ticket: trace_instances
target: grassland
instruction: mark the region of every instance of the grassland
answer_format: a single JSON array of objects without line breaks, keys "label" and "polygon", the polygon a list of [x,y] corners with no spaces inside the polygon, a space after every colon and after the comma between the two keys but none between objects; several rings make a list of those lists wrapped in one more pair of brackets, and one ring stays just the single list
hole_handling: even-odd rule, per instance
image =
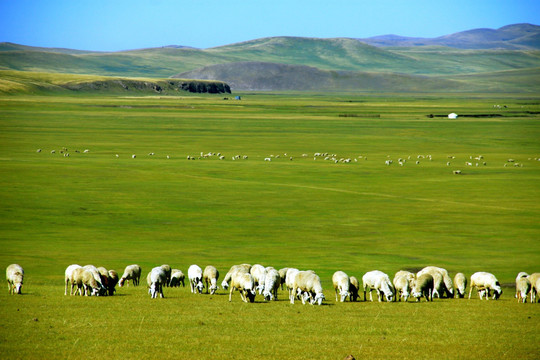
[{"label": "grassland", "polygon": [[[240,102],[216,96],[152,97],[48,96],[0,96],[0,237],[2,266],[17,262],[26,269],[24,296],[10,296],[0,291],[0,356],[14,358],[341,359],[351,352],[358,358],[478,358],[535,359],[540,352],[539,306],[515,303],[511,286],[518,271],[539,272],[540,161],[540,96],[514,95],[348,95],[246,93]],[[231,304],[222,289],[214,296],[190,294],[188,289],[165,289],[165,299],[151,300],[143,287],[118,289],[118,297],[78,298],[63,296],[63,271],[70,263],[93,264],[119,270],[134,262],[142,265],[144,276],[151,267],[165,263],[185,271],[190,264],[215,265],[223,275],[232,264],[247,262],[315,270],[321,277],[327,300],[324,307],[288,305],[282,292],[279,302],[243,304],[236,293]],[[434,264],[470,275],[476,271],[492,271],[506,287],[500,301],[436,300],[432,303],[334,303],[330,280],[333,272],[340,269],[359,278],[373,268],[393,274],[400,269],[415,269]],[[358,160],[339,164],[311,156],[318,151]],[[226,158],[187,160],[187,155],[198,157],[200,153],[221,152]],[[463,115],[456,120],[427,116],[451,113]],[[484,155],[478,167],[464,165],[478,155]],[[237,154],[248,155],[248,160],[231,160]],[[396,160],[410,158],[402,168]],[[386,159],[394,159],[392,167],[383,165]],[[509,157],[524,166],[511,166]],[[69,158],[59,151],[67,147]],[[262,161],[273,154],[273,162]],[[460,168],[462,176],[451,174]]]}]

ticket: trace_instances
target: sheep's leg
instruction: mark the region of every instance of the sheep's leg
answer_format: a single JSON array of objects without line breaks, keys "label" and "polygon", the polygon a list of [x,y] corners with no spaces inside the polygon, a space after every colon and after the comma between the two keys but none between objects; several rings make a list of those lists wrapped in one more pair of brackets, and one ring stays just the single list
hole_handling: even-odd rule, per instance
[{"label": "sheep's leg", "polygon": [[338,300],[338,291],[339,290],[335,289],[336,303]]},{"label": "sheep's leg", "polygon": [[371,288],[369,292],[370,296],[370,301],[373,302],[372,294],[372,290]]},{"label": "sheep's leg", "polygon": [[230,287],[229,298],[229,302],[233,301],[232,300],[232,293],[234,288],[232,286]]},{"label": "sheep's leg", "polygon": [[11,284],[9,280],[7,280],[8,286],[8,293],[11,294],[12,294],[12,288]]}]

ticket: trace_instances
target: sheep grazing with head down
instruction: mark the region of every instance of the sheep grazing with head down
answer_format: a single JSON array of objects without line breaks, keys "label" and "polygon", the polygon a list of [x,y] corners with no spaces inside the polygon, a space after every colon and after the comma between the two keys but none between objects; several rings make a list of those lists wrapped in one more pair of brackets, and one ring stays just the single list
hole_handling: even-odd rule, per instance
[{"label": "sheep grazing with head down", "polygon": [[266,271],[265,267],[259,264],[256,264],[252,266],[250,270],[250,274],[252,275],[255,282],[256,288],[260,295],[261,294],[262,294],[264,290]]},{"label": "sheep grazing with head down", "polygon": [[125,282],[129,287],[129,280],[132,280],[132,282],[134,286],[138,286],[139,284],[142,270],[140,266],[136,264],[132,264],[134,265],[128,265],[125,269],[123,274],[118,283],[118,284],[121,288]]},{"label": "sheep grazing with head down", "polygon": [[531,303],[535,303],[536,301],[536,296],[538,292],[539,290],[540,292],[540,282],[538,281],[540,278],[540,273],[532,273],[532,274],[528,276],[529,280],[531,283],[531,292],[530,290],[531,298]]},{"label": "sheep grazing with head down", "polygon": [[232,293],[237,289],[240,293],[241,298],[245,303],[249,302],[253,303],[256,295],[255,282],[252,275],[248,272],[244,271],[244,269],[239,269],[232,273],[230,282],[229,301],[230,303],[232,300]]},{"label": "sheep grazing with head down", "polygon": [[382,300],[382,296],[383,294],[388,302],[393,301],[394,289],[392,284],[387,274],[377,270],[375,270],[366,273],[362,278],[363,282],[364,297],[364,301],[366,301],[366,290],[369,288],[370,300],[373,301],[371,290],[377,290],[378,300],[380,303]]},{"label": "sheep grazing with head down", "polygon": [[181,270],[177,269],[172,269],[171,274],[171,279],[169,285],[171,287],[179,287],[181,283],[183,288],[184,286],[185,288],[185,276]]},{"label": "sheep grazing with head down", "polygon": [[210,265],[206,266],[203,272],[203,280],[206,285],[206,293],[215,294],[215,293],[218,288],[217,281],[218,283],[219,275],[219,271],[213,266]]},{"label": "sheep grazing with head down", "polygon": [[359,296],[358,294],[359,292],[359,283],[358,279],[354,276],[350,276],[350,286],[349,290],[350,294],[350,301],[352,302],[356,302]]},{"label": "sheep grazing with head down", "polygon": [[110,296],[113,296],[116,290],[115,287],[119,280],[118,273],[114,270],[109,270],[108,273],[108,291]]},{"label": "sheep grazing with head down", "polygon": [[[421,270],[417,273],[417,277],[425,273],[430,273],[433,277],[435,282],[434,295],[440,298],[445,296],[449,298],[453,298],[454,296],[453,292],[454,288],[452,280],[447,270],[443,268],[432,266],[427,266]],[[437,273],[442,277],[442,283],[438,282],[438,278]]]},{"label": "sheep grazing with head down", "polygon": [[431,274],[426,273],[419,276],[413,280],[413,284],[411,293],[413,297],[415,297],[418,303],[423,295],[426,299],[426,301],[433,301],[434,280]]},{"label": "sheep grazing with head down", "polygon": [[516,297],[518,301],[518,302],[522,302],[525,303],[528,295],[531,289],[531,283],[528,277],[519,277],[516,281]]},{"label": "sheep grazing with head down", "polygon": [[168,287],[171,279],[171,268],[168,264],[164,264],[160,266],[164,271],[166,275],[166,285],[164,286]]},{"label": "sheep grazing with head down", "polygon": [[350,278],[345,272],[341,271],[336,271],[332,277],[333,286],[335,291],[336,301],[337,303],[338,299],[338,291],[340,296],[339,302],[344,302],[346,298],[350,296]]},{"label": "sheep grazing with head down", "polygon": [[190,284],[191,292],[194,293],[202,293],[204,285],[203,284],[202,280],[203,276],[203,272],[201,268],[197,265],[193,264],[195,265],[191,265],[188,269],[188,277]]},{"label": "sheep grazing with head down", "polygon": [[268,267],[266,270],[266,274],[265,279],[263,296],[266,301],[274,300],[277,301],[278,292],[281,282],[281,278],[279,272],[275,268]]},{"label": "sheep grazing with head down", "polygon": [[70,295],[74,295],[73,293],[73,289],[74,285],[72,283],[71,285],[72,274],[74,270],[78,268],[82,268],[83,267],[77,264],[73,264],[69,266],[68,266],[65,271],[65,295],[67,295],[68,285],[71,284]]},{"label": "sheep grazing with head down", "polygon": [[466,276],[462,273],[457,273],[454,278],[454,284],[456,292],[455,296],[461,298],[465,296],[466,292],[467,280]]},{"label": "sheep grazing with head down", "polygon": [[158,294],[162,298],[164,298],[163,291],[163,287],[167,282],[167,276],[165,270],[161,266],[153,268],[147,277],[147,283],[149,288],[149,292],[152,298],[157,298]]},{"label": "sheep grazing with head down", "polygon": [[281,284],[280,283],[281,289],[282,291],[284,288],[286,277],[287,272],[289,268],[287,267],[284,268],[280,269],[279,268],[278,272],[280,276],[280,280]]},{"label": "sheep grazing with head down", "polygon": [[229,288],[229,284],[231,280],[232,274],[239,270],[245,272],[250,272],[251,266],[250,264],[242,264],[238,265],[234,265],[232,266],[231,267],[225,276],[223,281],[222,282],[222,286],[225,290]]},{"label": "sheep grazing with head down", "polygon": [[[83,268],[91,273],[95,279],[99,286],[99,291],[100,295],[106,295],[107,293],[107,289],[103,283],[102,280],[102,275],[98,269],[93,265],[85,265]],[[107,278],[106,275],[105,278]]]},{"label": "sheep grazing with head down", "polygon": [[22,294],[22,288],[24,277],[24,270],[20,265],[16,264],[10,264],[6,269],[6,279],[8,284],[8,288],[9,294]]},{"label": "sheep grazing with head down", "polygon": [[72,290],[76,285],[77,289],[73,294],[77,292],[81,295],[90,296],[99,296],[101,292],[101,286],[96,279],[94,273],[82,267],[72,269],[70,281]]},{"label": "sheep grazing with head down", "polygon": [[412,282],[417,277],[412,273],[408,271],[402,270],[396,273],[392,282],[394,286],[396,293],[396,299],[400,301],[402,299],[406,302],[409,298],[412,286]]},{"label": "sheep grazing with head down", "polygon": [[502,289],[499,282],[496,277],[492,274],[487,272],[476,272],[471,276],[469,297],[470,300],[473,288],[476,288],[481,300],[482,300],[484,295],[486,296],[486,300],[488,300],[490,295],[490,290],[494,291],[493,299],[498,299],[502,293]]},{"label": "sheep grazing with head down", "polygon": [[292,297],[296,297],[296,295],[293,291],[294,284],[294,280],[299,270],[295,268],[290,268],[287,270],[285,283],[288,291],[288,294],[290,301]]},{"label": "sheep grazing with head down", "polygon": [[[320,279],[313,271],[299,271],[294,278],[293,288],[292,293],[295,294],[302,293],[302,301],[303,305],[308,299],[313,306],[316,302],[318,305],[322,305],[322,301],[325,299]],[[294,300],[295,296],[291,296],[291,303],[294,304]]]}]

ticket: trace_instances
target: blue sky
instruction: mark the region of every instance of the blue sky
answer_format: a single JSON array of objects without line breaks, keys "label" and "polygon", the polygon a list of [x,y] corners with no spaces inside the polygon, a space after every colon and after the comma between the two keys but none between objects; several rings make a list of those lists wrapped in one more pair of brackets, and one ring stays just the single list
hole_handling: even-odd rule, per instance
[{"label": "blue sky", "polygon": [[335,0],[319,1],[290,0],[286,1],[202,0],[92,0],[65,1],[61,0],[0,0],[0,42],[12,42],[31,46],[60,47],[85,50],[110,51],[165,46],[170,44],[207,48],[271,36],[299,36],[324,38],[341,37],[357,38],[389,34],[419,37],[435,37],[476,28],[496,28],[515,23],[529,23],[540,25],[540,0],[425,0],[416,1],[393,0],[349,1]]}]

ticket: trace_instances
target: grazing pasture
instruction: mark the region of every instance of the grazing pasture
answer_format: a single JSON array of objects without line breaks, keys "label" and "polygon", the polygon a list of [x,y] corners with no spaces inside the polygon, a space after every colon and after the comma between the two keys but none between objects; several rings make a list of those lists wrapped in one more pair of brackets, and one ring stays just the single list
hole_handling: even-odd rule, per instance
[{"label": "grazing pasture", "polygon": [[[342,359],[350,353],[359,358],[478,358],[535,359],[540,352],[540,306],[518,303],[514,297],[517,272],[540,272],[540,97],[512,95],[379,95],[267,94],[245,93],[239,101],[213,96],[162,97],[36,96],[0,96],[0,265],[19,264],[25,269],[23,296],[0,292],[0,355],[12,358]],[[323,307],[288,303],[285,291],[279,291],[278,302],[265,302],[259,294],[254,304],[243,304],[237,291],[229,304],[227,292],[220,288],[215,295],[191,294],[188,288],[164,288],[164,299],[149,299],[145,277],[152,268],[166,263],[187,273],[189,265],[214,265],[221,273],[220,282],[231,265],[243,263],[316,270],[327,296]],[[473,291],[473,299],[436,299],[431,303],[336,303],[331,277],[339,269],[359,279],[368,271],[381,270],[392,276],[401,269],[416,271],[429,264],[446,268],[451,274],[485,271],[495,274],[504,287],[500,301],[481,301]],[[72,263],[101,265],[122,274],[124,266],[137,263],[143,267],[141,285],[118,288],[115,297],[64,297],[64,269]],[[442,117],[452,112],[459,114],[457,120]]]}]

